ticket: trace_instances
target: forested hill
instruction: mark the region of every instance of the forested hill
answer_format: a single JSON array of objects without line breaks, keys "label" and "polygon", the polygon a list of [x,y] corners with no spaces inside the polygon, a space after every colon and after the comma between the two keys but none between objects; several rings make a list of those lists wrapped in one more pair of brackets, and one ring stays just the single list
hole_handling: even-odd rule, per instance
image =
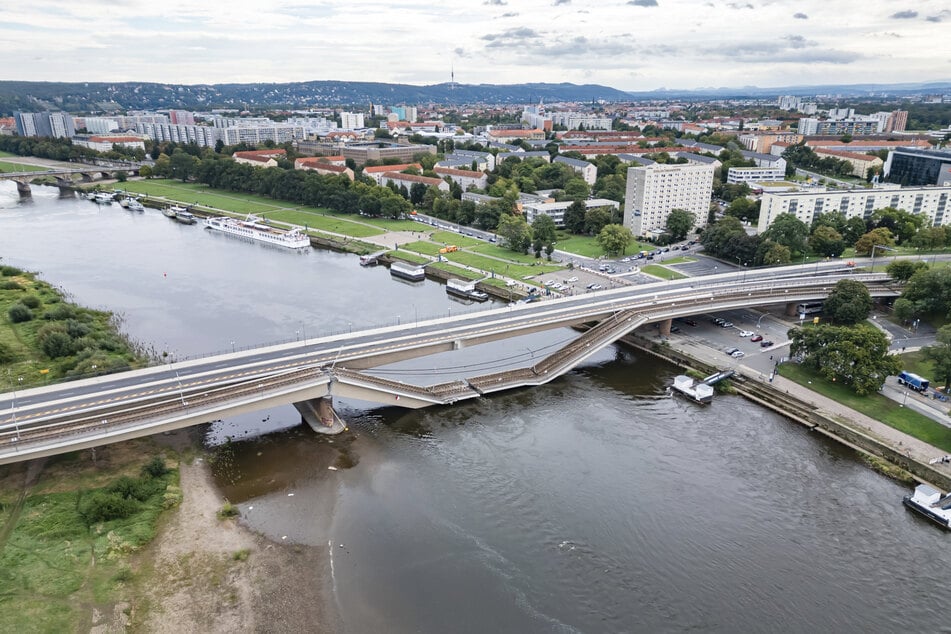
[{"label": "forested hill", "polygon": [[568,101],[589,102],[598,100],[613,101],[629,100],[630,95],[622,91],[599,85],[554,84],[538,83],[503,85],[472,85],[447,83],[424,86],[368,82],[324,81],[280,83],[185,85],[133,82],[111,83],[80,83],[0,81],[0,115],[8,115],[17,110],[29,111],[60,109],[75,113],[139,109],[182,108],[186,109],[288,107],[365,105],[369,103],[390,104],[494,104]]}]

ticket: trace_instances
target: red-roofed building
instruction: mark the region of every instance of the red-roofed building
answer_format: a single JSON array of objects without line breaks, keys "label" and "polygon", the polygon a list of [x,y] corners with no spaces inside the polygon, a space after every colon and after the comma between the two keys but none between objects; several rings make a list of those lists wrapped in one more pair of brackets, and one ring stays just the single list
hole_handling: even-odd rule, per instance
[{"label": "red-roofed building", "polygon": [[268,149],[266,150],[260,150],[236,152],[232,155],[236,162],[248,164],[260,167],[273,167],[277,166],[277,158],[286,158],[286,151],[283,149]]},{"label": "red-roofed building", "polygon": [[354,180],[354,174],[352,170],[344,164],[344,165],[323,160],[324,157],[310,157],[308,158],[300,158],[295,160],[295,169],[302,170],[313,171],[319,174],[328,175],[346,175],[350,180]]},{"label": "red-roofed building", "polygon": [[487,176],[484,172],[443,167],[434,167],[434,172],[441,177],[448,177],[465,191],[473,186],[480,189],[484,189],[487,185]]},{"label": "red-roofed building", "polygon": [[441,179],[397,172],[384,172],[381,176],[381,185],[386,185],[391,182],[395,183],[398,186],[405,185],[407,189],[411,188],[413,184],[420,183],[428,187],[434,186],[443,191],[449,191],[450,187],[448,183]]},{"label": "red-roofed building", "polygon": [[545,138],[545,132],[540,129],[531,129],[527,130],[521,129],[510,130],[504,129],[498,130],[489,130],[488,137],[491,141],[505,143],[512,141],[531,140],[541,140]]},{"label": "red-roofed building", "polygon": [[884,163],[880,157],[874,155],[855,152],[832,150],[819,148],[814,151],[816,155],[822,157],[830,157],[835,159],[848,161],[852,166],[852,175],[863,178],[867,177],[869,168],[873,168],[880,174]]},{"label": "red-roofed building", "polygon": [[422,171],[422,166],[418,163],[408,163],[406,164],[388,165],[369,167],[364,167],[363,174],[374,180],[378,185],[383,183],[383,175],[388,172],[401,172],[410,168],[414,168],[419,171]]}]

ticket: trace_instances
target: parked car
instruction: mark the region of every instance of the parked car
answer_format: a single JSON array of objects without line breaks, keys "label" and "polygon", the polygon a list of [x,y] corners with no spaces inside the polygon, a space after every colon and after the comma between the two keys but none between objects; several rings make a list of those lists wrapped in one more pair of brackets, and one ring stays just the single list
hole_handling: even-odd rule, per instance
[{"label": "parked car", "polygon": [[578,281],[578,277],[574,276],[573,276],[565,280],[569,283],[574,283]]},{"label": "parked car", "polygon": [[677,326],[671,326],[670,331],[671,333],[675,333],[680,332],[680,328]]},{"label": "parked car", "polygon": [[756,334],[751,337],[751,342],[759,342],[763,340],[763,336]]},{"label": "parked car", "polygon": [[683,320],[685,324],[695,327],[697,326],[697,322],[695,320],[687,318]]},{"label": "parked car", "polygon": [[739,350],[734,351],[736,352],[731,353],[731,357],[739,359],[745,356],[745,353]]},{"label": "parked car", "polygon": [[598,284],[594,284],[590,286],[591,290],[600,290],[602,287],[602,285]]},{"label": "parked car", "polygon": [[734,326],[733,322],[728,321],[724,321],[724,322],[720,324],[720,327],[725,328],[730,328]]},{"label": "parked car", "polygon": [[683,251],[688,251],[690,247],[686,245],[685,245],[681,247],[682,252]]},{"label": "parked car", "polygon": [[774,345],[772,341],[770,340],[763,340],[765,341],[760,342],[761,347],[765,348]]},{"label": "parked car", "polygon": [[750,337],[754,335],[753,331],[742,330],[738,333],[740,337]]},{"label": "parked car", "polygon": [[723,323],[725,323],[725,320],[721,318],[715,317],[711,319],[712,323],[713,323],[718,326],[722,326]]},{"label": "parked car", "polygon": [[724,349],[724,351],[728,356],[733,356],[735,352],[739,352],[738,348],[732,347],[731,347]]}]

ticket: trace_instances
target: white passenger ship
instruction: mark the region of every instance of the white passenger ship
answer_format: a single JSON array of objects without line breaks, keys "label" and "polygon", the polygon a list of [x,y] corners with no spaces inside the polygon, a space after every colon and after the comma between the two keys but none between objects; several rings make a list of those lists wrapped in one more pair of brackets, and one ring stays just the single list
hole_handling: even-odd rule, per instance
[{"label": "white passenger ship", "polygon": [[297,228],[286,231],[279,230],[262,223],[259,218],[249,215],[244,221],[228,217],[211,217],[204,220],[206,228],[232,235],[238,236],[278,246],[295,249],[307,248],[311,246],[310,238]]}]

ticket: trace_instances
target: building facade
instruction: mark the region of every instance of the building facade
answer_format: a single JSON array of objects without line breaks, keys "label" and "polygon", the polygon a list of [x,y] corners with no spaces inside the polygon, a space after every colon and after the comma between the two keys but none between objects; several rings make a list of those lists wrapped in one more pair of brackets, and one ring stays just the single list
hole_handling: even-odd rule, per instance
[{"label": "building facade", "polygon": [[583,179],[588,185],[593,186],[597,178],[597,167],[591,163],[586,161],[560,156],[555,156],[552,160],[553,163],[559,163],[567,165],[574,171],[579,173]]},{"label": "building facade", "polygon": [[[560,228],[564,226],[564,216],[565,212],[573,203],[573,201],[547,202],[533,202],[522,202],[521,207],[526,221],[530,224],[540,215],[546,215],[552,218],[556,226]],[[586,210],[603,207],[614,210],[620,207],[619,203],[615,201],[607,199],[590,199],[585,201]]]},{"label": "building facade", "polygon": [[935,226],[951,224],[951,215],[948,210],[951,187],[925,187],[903,188],[895,186],[839,191],[769,193],[763,195],[759,219],[758,230],[763,233],[780,214],[789,213],[810,226],[815,216],[821,213],[840,212],[849,217],[868,218],[875,210],[890,207],[914,214],[924,214],[928,219],[927,225]]},{"label": "building facade", "polygon": [[951,186],[951,152],[930,150],[922,150],[906,148],[899,148],[889,152],[888,157],[883,169],[885,178],[890,182],[905,186],[923,186],[928,185]]},{"label": "building facade", "polygon": [[759,182],[776,182],[785,180],[785,169],[754,167],[730,167],[728,171],[727,182],[733,184]]},{"label": "building facade", "polygon": [[72,116],[63,112],[51,112],[47,111],[34,113],[20,112],[15,112],[14,117],[18,135],[34,137],[48,137],[69,138],[75,134],[75,130]]},{"label": "building facade", "polygon": [[624,225],[630,228],[635,236],[646,236],[661,232],[665,229],[667,218],[673,209],[683,209],[693,214],[696,228],[706,227],[712,197],[713,181],[715,168],[711,165],[699,164],[658,164],[628,168],[624,218]]}]

